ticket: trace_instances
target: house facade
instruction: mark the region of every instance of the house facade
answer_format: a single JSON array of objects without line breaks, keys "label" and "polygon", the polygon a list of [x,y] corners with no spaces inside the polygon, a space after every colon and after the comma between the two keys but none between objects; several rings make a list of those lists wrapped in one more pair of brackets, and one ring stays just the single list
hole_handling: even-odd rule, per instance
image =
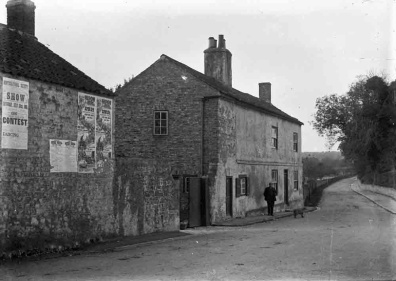
[{"label": "house facade", "polygon": [[35,36],[35,4],[29,0],[9,0],[7,4],[8,25],[0,25],[0,114],[2,115],[0,145],[0,255],[5,252],[51,249],[63,249],[77,246],[85,242],[119,234],[119,229],[116,204],[113,195],[114,165],[113,141],[114,123],[114,94],[41,44]]},{"label": "house facade", "polygon": [[[231,52],[225,48],[225,38],[220,35],[218,41],[209,37],[209,48],[204,51],[205,75],[165,55],[154,63],[117,92],[116,101],[117,107],[115,120],[116,132],[115,152],[118,166],[124,167],[124,173],[116,175],[116,180],[119,184],[118,188],[128,190],[139,190],[143,194],[138,204],[143,212],[128,212],[133,208],[132,203],[125,200],[127,207],[124,216],[137,217],[141,227],[138,233],[144,233],[165,228],[177,230],[185,221],[190,226],[212,224],[234,217],[243,217],[252,212],[263,211],[266,207],[263,195],[264,188],[270,184],[274,185],[278,191],[276,209],[301,207],[303,203],[302,182],[301,137],[301,122],[280,110],[271,103],[271,83],[259,83],[259,98],[255,97],[232,88]],[[151,174],[151,181],[145,180],[149,175],[138,171],[159,170],[164,172],[162,176]],[[153,214],[162,218],[158,222],[148,226],[150,216]]]}]

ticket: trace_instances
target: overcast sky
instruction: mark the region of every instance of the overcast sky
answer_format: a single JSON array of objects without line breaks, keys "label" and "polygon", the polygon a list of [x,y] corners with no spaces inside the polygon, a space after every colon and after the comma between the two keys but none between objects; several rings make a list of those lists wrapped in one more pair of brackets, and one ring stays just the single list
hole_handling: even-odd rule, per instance
[{"label": "overcast sky", "polygon": [[[106,87],[113,87],[132,75],[136,76],[165,54],[203,73],[204,59],[203,52],[208,46],[208,38],[223,34],[226,40],[226,46],[232,53],[233,88],[258,97],[258,82],[272,82],[272,101],[275,106],[305,123],[302,129],[302,151],[326,151],[325,138],[320,138],[309,123],[315,110],[315,102],[318,97],[335,93],[344,94],[358,75],[364,75],[370,72],[387,73],[390,80],[396,80],[396,25],[396,0],[333,0],[329,1],[307,0],[227,0],[50,0],[34,0],[36,7],[36,35],[40,42]],[[6,23],[6,1],[2,0],[3,4],[0,15],[0,23]]]}]

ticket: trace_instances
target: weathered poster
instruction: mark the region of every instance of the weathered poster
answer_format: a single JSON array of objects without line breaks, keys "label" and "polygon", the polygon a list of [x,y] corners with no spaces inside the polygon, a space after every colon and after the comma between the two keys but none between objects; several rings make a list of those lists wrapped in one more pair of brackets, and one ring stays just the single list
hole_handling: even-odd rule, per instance
[{"label": "weathered poster", "polygon": [[26,150],[28,146],[28,118],[29,96],[29,83],[27,82],[3,77],[2,109],[2,121],[1,144],[1,148],[8,149],[21,149]]},{"label": "weathered poster", "polygon": [[50,139],[50,162],[51,168],[50,172],[77,172],[77,141],[65,140]]},{"label": "weathered poster", "polygon": [[79,93],[78,98],[78,140],[77,138],[78,146],[78,173],[92,173],[96,167],[96,159],[95,151],[96,153],[95,136],[96,110],[96,97],[88,94]]},{"label": "weathered poster", "polygon": [[97,109],[96,120],[96,161],[97,167],[103,167],[104,163],[111,158],[112,152],[112,137],[111,133],[112,131],[112,100],[104,98],[97,97],[96,102],[97,100],[97,106],[96,111]]}]

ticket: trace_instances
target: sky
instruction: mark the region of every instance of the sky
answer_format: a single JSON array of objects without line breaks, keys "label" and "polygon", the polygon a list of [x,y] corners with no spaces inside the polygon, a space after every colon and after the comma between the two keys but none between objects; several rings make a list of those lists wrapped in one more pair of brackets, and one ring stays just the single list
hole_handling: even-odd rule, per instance
[{"label": "sky", "polygon": [[[319,136],[309,123],[313,120],[316,99],[331,94],[345,94],[357,77],[371,73],[381,74],[385,73],[390,81],[396,80],[396,0],[244,0],[50,0],[33,0],[36,6],[36,36],[39,41],[107,88],[123,83],[124,79],[138,75],[165,54],[199,71],[204,73],[204,51],[208,46],[208,38],[224,35],[227,49],[232,52],[232,83],[234,88],[258,97],[258,83],[269,81],[272,85],[272,103],[285,112],[302,121],[302,152],[337,150],[337,145],[329,149],[325,138]],[[0,23],[6,24],[6,0],[2,0],[4,5],[0,12]]]}]

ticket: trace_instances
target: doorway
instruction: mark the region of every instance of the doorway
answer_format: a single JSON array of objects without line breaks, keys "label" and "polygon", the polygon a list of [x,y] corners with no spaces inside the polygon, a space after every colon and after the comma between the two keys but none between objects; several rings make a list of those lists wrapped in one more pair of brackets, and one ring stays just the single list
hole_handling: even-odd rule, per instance
[{"label": "doorway", "polygon": [[228,216],[232,217],[232,181],[233,183],[232,177],[226,177],[226,216]]},{"label": "doorway", "polygon": [[194,177],[196,178],[186,178],[186,185],[188,186],[189,206],[189,221],[188,226],[191,227],[201,226],[202,224],[203,205],[202,203],[203,199],[202,184],[201,178],[200,178]]},{"label": "doorway", "polygon": [[284,171],[284,203],[287,205],[289,205],[288,186],[289,184],[288,175],[288,171],[286,168]]}]

